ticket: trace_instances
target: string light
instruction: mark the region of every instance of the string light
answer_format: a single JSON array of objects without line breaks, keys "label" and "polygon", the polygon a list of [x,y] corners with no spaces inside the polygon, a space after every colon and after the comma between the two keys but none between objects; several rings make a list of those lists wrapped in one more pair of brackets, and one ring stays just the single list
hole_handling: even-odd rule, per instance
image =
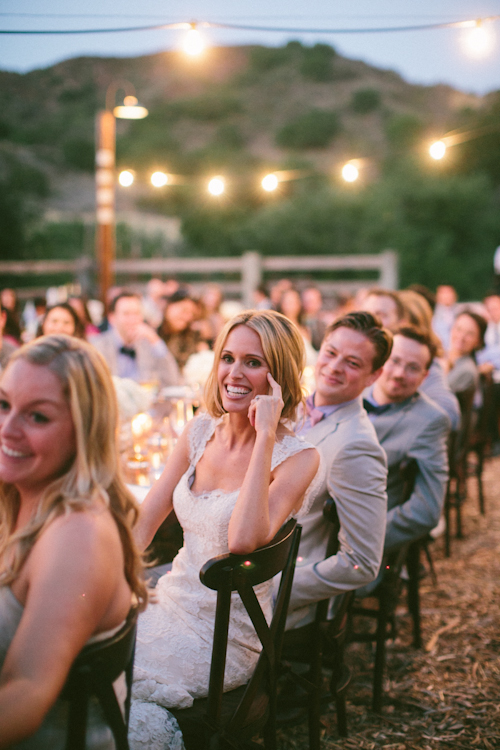
[{"label": "string light", "polygon": [[446,144],[442,139],[433,143],[432,144],[429,149],[429,153],[432,158],[436,160],[441,160],[445,155],[447,148]]},{"label": "string light", "polygon": [[129,170],[125,170],[119,173],[118,180],[120,185],[124,187],[130,187],[134,182],[135,177],[133,173]]},{"label": "string light", "polygon": [[268,192],[271,192],[277,189],[279,182],[278,177],[273,173],[265,176],[262,180],[261,184],[263,189]]},{"label": "string light", "polygon": [[223,194],[225,190],[225,183],[224,178],[219,176],[211,179],[208,184],[208,190],[211,195],[215,196],[219,196]]},{"label": "string light", "polygon": [[471,57],[479,59],[487,56],[492,52],[494,45],[494,34],[490,23],[487,27],[481,20],[477,20],[473,25],[464,35],[463,40],[463,45],[466,51]]},{"label": "string light", "polygon": [[348,162],[343,166],[342,171],[342,176],[345,181],[350,183],[354,182],[358,179],[359,175],[359,170],[357,166],[352,162]]},{"label": "string light", "polygon": [[169,180],[169,175],[161,171],[157,171],[152,174],[150,179],[153,186],[157,188],[163,187],[168,184]]},{"label": "string light", "polygon": [[185,53],[193,57],[196,57],[200,55],[204,52],[206,46],[203,38],[197,28],[195,24],[191,24],[191,27],[187,33],[182,45]]}]

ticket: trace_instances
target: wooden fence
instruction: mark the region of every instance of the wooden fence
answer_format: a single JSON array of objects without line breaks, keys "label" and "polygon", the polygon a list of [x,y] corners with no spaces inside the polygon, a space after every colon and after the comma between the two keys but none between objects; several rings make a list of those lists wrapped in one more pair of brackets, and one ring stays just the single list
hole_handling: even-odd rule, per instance
[{"label": "wooden fence", "polygon": [[[187,258],[183,257],[128,259],[117,259],[114,264],[114,272],[122,284],[124,276],[130,286],[137,287],[139,277],[174,277],[180,281],[189,281],[195,287],[213,279],[220,284],[226,296],[241,299],[246,306],[251,306],[254,292],[258,285],[279,277],[288,276],[300,287],[311,283],[319,287],[326,298],[339,293],[353,293],[361,287],[376,284],[384,288],[398,289],[398,270],[397,253],[388,250],[376,255],[337,255],[263,256],[256,252],[247,252],[237,257],[206,257]],[[0,261],[0,287],[3,274],[22,277],[28,274],[39,276],[59,274],[66,276],[67,283],[76,283],[85,289],[89,289],[91,275],[95,269],[93,258],[81,257],[73,261],[52,260],[42,261]],[[15,285],[22,298],[44,292],[45,287],[26,287]],[[345,279],[346,272],[356,272],[356,280]],[[228,280],[225,276],[236,277],[234,281]],[[373,272],[378,273],[377,278],[373,279]]]}]

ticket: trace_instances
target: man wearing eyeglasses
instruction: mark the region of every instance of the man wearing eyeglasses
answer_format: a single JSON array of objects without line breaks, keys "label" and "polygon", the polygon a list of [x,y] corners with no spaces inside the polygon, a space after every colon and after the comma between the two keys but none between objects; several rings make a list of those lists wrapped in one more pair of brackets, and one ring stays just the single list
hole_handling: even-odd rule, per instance
[{"label": "man wearing eyeglasses", "polygon": [[[364,393],[364,405],[387,457],[388,465],[388,479],[387,483],[388,509],[385,542],[386,550],[420,537],[436,526],[443,506],[448,476],[447,447],[446,443],[451,420],[440,407],[419,390],[427,375],[435,353],[434,344],[428,335],[412,327],[402,327],[395,334],[391,355],[385,364],[379,378]],[[413,491],[409,499],[399,506],[404,483],[400,469],[403,463],[413,458],[416,463],[416,477]]]}]

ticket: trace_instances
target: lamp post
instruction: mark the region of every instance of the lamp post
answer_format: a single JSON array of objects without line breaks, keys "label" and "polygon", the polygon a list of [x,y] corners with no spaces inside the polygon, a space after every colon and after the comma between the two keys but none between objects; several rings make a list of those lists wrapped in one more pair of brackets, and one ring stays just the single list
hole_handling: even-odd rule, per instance
[{"label": "lamp post", "polygon": [[114,281],[113,265],[115,257],[115,165],[116,143],[116,117],[128,119],[141,119],[147,116],[148,112],[144,107],[139,106],[136,97],[130,94],[126,94],[123,106],[113,107],[117,89],[122,88],[126,91],[133,87],[129,84],[111,84],[108,88],[106,98],[106,109],[97,113],[96,121],[96,170],[95,174],[96,188],[96,252],[99,274],[100,299],[106,304],[108,291]]}]

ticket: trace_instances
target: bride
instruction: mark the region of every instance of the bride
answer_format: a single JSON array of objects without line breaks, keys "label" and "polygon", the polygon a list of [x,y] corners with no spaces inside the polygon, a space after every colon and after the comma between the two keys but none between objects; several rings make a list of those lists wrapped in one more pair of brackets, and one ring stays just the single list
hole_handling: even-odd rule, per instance
[{"label": "bride", "polygon": [[[294,435],[286,426],[302,399],[300,380],[304,359],[303,339],[293,323],[279,313],[267,311],[247,311],[229,321],[216,341],[214,366],[205,390],[207,412],[196,417],[184,431],[161,477],[149,493],[141,509],[135,537],[143,549],[150,543],[157,529],[174,507],[184,531],[184,546],[174,560],[171,572],[159,579],[156,599],[139,618],[129,739],[133,750],[163,750],[183,747],[180,732],[167,707],[189,707],[195,698],[207,696],[214,623],[216,594],[201,584],[198,571],[209,558],[228,551],[242,555],[270,542],[288,517],[306,513],[313,492],[305,493],[318,471],[319,456],[315,448]],[[231,690],[247,681],[258,659],[259,641],[237,595],[232,605],[224,690]],[[260,585],[257,594],[267,616],[272,614],[271,582]]]}]

